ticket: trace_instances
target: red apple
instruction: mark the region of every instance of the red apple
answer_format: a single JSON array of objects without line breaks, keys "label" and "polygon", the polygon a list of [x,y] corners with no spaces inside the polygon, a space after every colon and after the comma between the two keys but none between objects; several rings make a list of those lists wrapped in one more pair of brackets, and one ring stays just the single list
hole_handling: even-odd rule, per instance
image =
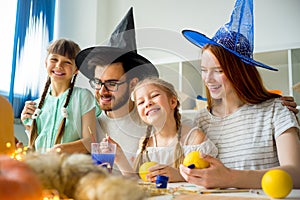
[{"label": "red apple", "polygon": [[42,186],[37,176],[31,168],[27,164],[17,160],[13,159],[8,156],[4,155],[0,155],[0,199],[11,200],[42,200]]}]

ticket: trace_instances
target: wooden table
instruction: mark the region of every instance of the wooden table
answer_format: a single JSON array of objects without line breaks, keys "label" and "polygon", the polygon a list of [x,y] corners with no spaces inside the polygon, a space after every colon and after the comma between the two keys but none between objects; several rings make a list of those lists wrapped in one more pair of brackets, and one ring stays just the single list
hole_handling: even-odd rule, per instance
[{"label": "wooden table", "polygon": [[[273,200],[269,197],[261,190],[230,190],[230,192],[221,190],[219,194],[219,190],[215,190],[210,192],[202,187],[187,183],[168,183],[168,191],[173,189],[179,191],[170,194],[155,196],[148,198],[148,200],[199,200],[197,199],[204,200]],[[281,200],[300,200],[300,189],[294,189],[287,197]],[[202,192],[206,194],[200,194],[200,191],[204,191]]]}]

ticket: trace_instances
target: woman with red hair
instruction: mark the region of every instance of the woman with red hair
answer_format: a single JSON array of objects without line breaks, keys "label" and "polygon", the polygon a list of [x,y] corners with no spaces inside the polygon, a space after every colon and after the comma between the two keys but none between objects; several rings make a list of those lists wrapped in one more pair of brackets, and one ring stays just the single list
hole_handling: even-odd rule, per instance
[{"label": "woman with red hair", "polygon": [[200,110],[196,119],[198,125],[217,146],[219,153],[216,158],[206,155],[204,159],[210,163],[210,167],[203,169],[189,169],[181,164],[180,171],[185,180],[209,188],[261,188],[261,180],[264,174],[271,169],[280,169],[289,173],[293,180],[293,188],[300,188],[300,157],[299,126],[295,114],[282,104],[281,96],[268,91],[263,84],[262,79],[256,67],[260,67],[270,70],[278,70],[252,59],[253,55],[253,4],[251,0],[243,1],[237,0],[231,21],[220,28],[212,39],[200,33],[190,30],[184,30],[183,34],[188,40],[202,49],[201,64],[202,79],[206,87],[208,105],[207,109]]}]

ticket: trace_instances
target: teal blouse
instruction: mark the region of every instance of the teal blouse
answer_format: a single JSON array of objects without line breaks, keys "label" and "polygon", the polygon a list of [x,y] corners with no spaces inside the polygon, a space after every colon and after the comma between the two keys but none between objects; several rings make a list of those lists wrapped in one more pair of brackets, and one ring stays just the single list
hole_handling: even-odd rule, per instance
[{"label": "teal blouse", "polygon": [[[35,147],[37,151],[44,152],[49,148],[53,147],[58,130],[63,117],[61,109],[65,103],[65,102],[69,89],[65,91],[61,96],[55,97],[50,95],[50,88],[45,100],[40,115],[36,118],[38,131],[38,136],[35,142]],[[74,87],[72,95],[69,103],[67,107],[68,116],[66,120],[65,128],[65,132],[62,138],[61,143],[66,143],[78,140],[82,138],[81,128],[81,120],[82,116],[91,110],[95,108],[96,105],[94,95],[87,89],[76,87]],[[32,121],[33,120],[29,119],[24,121],[24,125],[31,125]],[[35,102],[39,103],[40,99],[35,100]],[[97,116],[100,113],[96,113]],[[96,111],[99,112],[99,109]]]}]

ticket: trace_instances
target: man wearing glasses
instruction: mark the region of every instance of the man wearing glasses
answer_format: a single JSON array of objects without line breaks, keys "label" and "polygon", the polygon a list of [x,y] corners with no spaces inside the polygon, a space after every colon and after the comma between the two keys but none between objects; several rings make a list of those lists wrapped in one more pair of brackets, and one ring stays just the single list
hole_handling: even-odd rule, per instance
[{"label": "man wearing glasses", "polygon": [[150,61],[137,53],[136,46],[132,9],[131,8],[125,17],[118,26],[112,35],[108,46],[101,46],[91,47],[83,50],[76,56],[76,65],[80,66],[80,70],[89,80],[90,85],[94,89],[97,102],[102,112],[98,119],[97,136],[97,140],[100,141],[107,135],[120,145],[130,163],[133,164],[133,160],[137,152],[140,138],[146,133],[146,127],[139,117],[133,101],[129,98],[131,93],[138,81],[150,76],[159,76],[157,69]]},{"label": "man wearing glasses", "polygon": [[[95,96],[98,104],[102,111],[101,115],[98,118],[99,125],[97,128],[97,138],[99,142],[107,134],[120,145],[131,164],[137,152],[139,140],[146,133],[146,127],[141,121],[139,117],[133,101],[130,100],[130,95],[137,82],[149,76],[154,76],[158,77],[158,71],[151,62],[136,53],[128,52],[120,56],[114,50],[108,49],[105,50],[103,47],[93,47],[84,50],[77,55],[76,63],[81,64],[81,72],[90,79],[89,82],[91,86],[95,91]],[[89,51],[88,56],[83,58],[81,56],[87,51]],[[109,56],[102,56],[106,54],[101,51],[110,51]],[[95,73],[90,73],[92,69]]]}]

